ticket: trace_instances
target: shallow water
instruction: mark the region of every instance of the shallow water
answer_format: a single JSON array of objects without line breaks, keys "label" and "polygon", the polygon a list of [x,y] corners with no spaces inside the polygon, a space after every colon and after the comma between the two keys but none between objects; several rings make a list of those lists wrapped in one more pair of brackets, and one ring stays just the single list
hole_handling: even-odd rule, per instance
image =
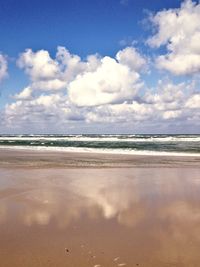
[{"label": "shallow water", "polygon": [[91,267],[95,266],[148,266],[152,267],[159,266],[200,266],[200,174],[199,169],[175,168],[92,169],[0,169],[0,266],[4,267],[27,266],[33,267],[48,266]]}]

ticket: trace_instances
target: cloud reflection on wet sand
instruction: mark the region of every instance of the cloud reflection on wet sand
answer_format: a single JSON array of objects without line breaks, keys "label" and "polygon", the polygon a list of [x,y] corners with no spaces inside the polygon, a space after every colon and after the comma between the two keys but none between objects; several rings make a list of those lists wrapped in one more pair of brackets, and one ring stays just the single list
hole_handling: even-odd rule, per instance
[{"label": "cloud reflection on wet sand", "polygon": [[[24,231],[27,227],[30,232],[35,230],[39,233],[46,229],[53,241],[60,243],[53,233],[61,233],[68,232],[67,237],[75,246],[84,241],[94,245],[98,251],[99,243],[110,252],[105,257],[109,257],[115,251],[120,251],[126,258],[126,264],[133,264],[133,259],[139,261],[145,266],[155,266],[158,262],[160,266],[196,266],[200,264],[198,249],[200,244],[200,191],[199,184],[200,178],[198,169],[147,169],[88,169],[50,170],[29,170],[21,172],[20,170],[10,170],[7,180],[15,178],[15,182],[8,184],[8,188],[4,187],[0,192],[0,230],[1,235],[6,223],[9,227],[15,225],[17,231]],[[69,231],[78,228],[76,238]],[[5,240],[13,236],[3,234]],[[86,232],[91,230],[91,236]],[[16,187],[19,191],[12,191]],[[105,266],[117,266],[108,264]],[[41,234],[41,244],[43,235]]]}]

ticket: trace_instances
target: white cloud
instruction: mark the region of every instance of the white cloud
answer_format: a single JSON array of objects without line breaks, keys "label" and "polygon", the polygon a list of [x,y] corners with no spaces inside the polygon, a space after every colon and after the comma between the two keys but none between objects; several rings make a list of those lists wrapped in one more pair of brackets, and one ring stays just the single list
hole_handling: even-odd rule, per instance
[{"label": "white cloud", "polygon": [[195,3],[190,0],[187,0],[182,3],[180,8],[174,9],[164,10],[157,13],[151,17],[151,21],[156,29],[156,34],[149,38],[146,42],[152,47],[159,47],[163,45],[167,47],[167,53],[163,55],[157,57],[156,64],[159,69],[163,69],[168,71],[175,75],[184,75],[198,73],[200,72],[200,45],[199,47],[200,39],[200,4]]},{"label": "white cloud", "polygon": [[20,93],[15,95],[14,97],[17,99],[24,100],[29,100],[30,99],[32,95],[32,91],[31,87],[27,86],[29,87],[24,88]]},{"label": "white cloud", "polygon": [[68,82],[73,81],[76,77],[78,75],[87,71],[95,71],[98,66],[100,63],[100,58],[97,54],[93,55],[89,55],[86,59],[86,61],[82,61],[80,57],[77,55],[72,54],[64,47],[58,47],[56,55],[56,60],[59,65],[59,67],[61,72],[61,76],[64,80]]},{"label": "white cloud", "polygon": [[75,109],[68,101],[66,95],[60,94],[58,93],[54,94],[47,94],[49,95],[42,94],[38,96],[33,96],[29,99],[25,97],[19,96],[18,97],[17,101],[6,105],[2,119],[1,124],[8,129],[12,129],[14,127],[15,129],[22,128],[27,131],[27,125],[29,129],[35,129],[36,131],[50,128],[57,129],[65,128],[69,121],[77,121],[81,120],[82,116],[79,110]]},{"label": "white cloud", "polygon": [[70,100],[75,104],[79,106],[93,106],[106,104],[111,103],[121,103],[126,100],[133,99],[136,94],[143,84],[140,80],[140,76],[137,71],[143,67],[146,61],[134,48],[129,47],[118,52],[115,59],[110,57],[106,57],[102,58],[100,62],[96,66],[96,70],[91,71],[87,71],[82,74],[78,75],[69,85],[68,91]]},{"label": "white cloud", "polygon": [[34,53],[31,49],[27,49],[24,53],[21,54],[17,62],[18,66],[23,69],[24,69],[26,73],[30,76],[31,80],[35,81],[43,79],[46,80],[53,79],[59,72],[59,68],[57,62],[54,61],[50,56],[47,50],[40,50]]},{"label": "white cloud", "polygon": [[23,53],[21,53],[17,62],[18,67],[24,70],[26,74],[30,77],[31,83],[29,86],[34,90],[49,91],[66,89],[69,83],[75,79],[78,75],[87,71],[94,71],[100,63],[100,57],[97,55],[89,55],[86,60],[87,61],[82,61],[80,57],[77,55],[70,54],[68,50],[64,47],[58,47],[56,55],[54,60],[50,55],[49,52],[45,50],[41,50],[34,52],[30,49],[28,49]]},{"label": "white cloud", "polygon": [[[0,129],[29,129],[29,131],[43,131],[51,129],[61,131],[68,132],[71,126],[82,131],[84,126],[88,131],[92,132],[97,125],[101,125],[102,133],[105,128],[111,131],[123,129],[137,131],[149,128],[152,132],[161,131],[161,127],[173,129],[179,125],[188,125],[195,124],[196,129],[199,127],[200,115],[198,84],[198,75],[197,78],[197,83],[191,81],[189,82],[176,83],[166,80],[160,80],[155,88],[148,89],[141,78],[141,74],[146,68],[148,61],[145,56],[140,55],[136,49],[132,47],[128,47],[118,52],[115,57],[101,57],[98,55],[89,55],[84,61],[77,55],[73,55],[65,47],[58,47],[57,52],[54,59],[49,55],[48,51],[43,50],[34,52],[30,49],[21,54],[17,64],[25,70],[30,79],[29,85],[20,92],[15,95],[13,103],[7,105],[0,115],[1,122]],[[45,71],[41,74],[43,67]]]},{"label": "white cloud", "polygon": [[33,82],[31,86],[34,90],[41,90],[46,91],[57,90],[66,89],[67,87],[67,83],[63,80],[56,78],[55,79],[47,80],[44,81],[44,80]]},{"label": "white cloud", "polygon": [[132,126],[139,121],[144,121],[149,119],[152,118],[153,113],[154,109],[149,105],[142,103],[141,104],[135,101],[131,101],[130,103],[125,102],[120,104],[114,104],[116,105],[109,104],[104,106],[100,106],[92,109],[91,111],[86,114],[86,121],[90,123],[98,122],[99,123],[119,123],[122,125],[128,123],[130,128]]},{"label": "white cloud", "polygon": [[7,61],[5,56],[1,54],[0,55],[0,83],[7,75]]},{"label": "white cloud", "polygon": [[109,57],[102,58],[102,63],[100,67],[94,72],[87,72],[84,74],[77,77],[74,81],[69,84],[69,89],[68,89],[70,100],[74,103],[79,106],[92,106],[105,104],[110,103],[122,102],[127,99],[132,99],[138,90],[141,86],[141,83],[139,83],[139,74],[134,72],[133,73],[125,66],[118,63],[113,59]]},{"label": "white cloud", "polygon": [[174,119],[180,117],[181,113],[182,113],[181,110],[172,110],[168,111],[165,111],[163,115],[163,118],[166,119]]},{"label": "white cloud", "polygon": [[[184,119],[186,124],[190,121],[197,121],[200,114],[199,110],[197,108],[195,113],[193,109],[194,107],[198,108],[198,96],[194,93],[192,89],[193,85],[184,83],[174,84],[169,81],[159,81],[157,88],[153,88],[152,90],[147,90],[145,94],[140,96],[140,102],[136,101],[125,101],[122,103],[113,105],[113,104],[104,105],[104,106],[95,107],[86,114],[86,120],[90,123],[98,122],[111,123],[120,123],[121,125],[125,124],[129,126],[134,125],[144,125],[157,123],[161,125],[166,123],[166,121],[172,122],[176,125],[180,120]],[[189,107],[189,103],[193,102]]]},{"label": "white cloud", "polygon": [[199,94],[195,94],[190,97],[187,101],[185,105],[187,108],[198,109],[200,109],[200,92]]},{"label": "white cloud", "polygon": [[100,124],[102,129],[109,127],[110,131],[117,129],[119,130],[125,127],[125,129],[145,129],[149,126],[155,133],[158,129],[154,129],[154,125],[161,131],[163,126],[166,131],[167,127],[172,130],[180,125],[180,121],[184,127],[188,127],[187,125],[194,125],[199,128],[200,113],[199,104],[199,94],[193,92],[188,84],[181,83],[176,85],[170,82],[162,82],[160,81],[157,88],[153,90],[148,90],[144,95],[138,94],[140,101],[134,100],[125,101],[116,104],[110,103],[102,105],[82,107],[75,105],[71,102],[66,94],[60,93],[42,94],[38,96],[33,94],[31,98],[26,97],[22,97],[25,93],[18,97],[17,101],[11,104],[7,104],[3,115],[1,124],[10,129],[14,126],[15,130],[19,127],[25,129],[29,127],[42,130],[48,128],[69,131],[69,126],[73,124],[73,127],[87,127],[94,130],[94,125]]},{"label": "white cloud", "polygon": [[122,64],[129,67],[130,69],[134,71],[138,71],[142,69],[145,65],[146,63],[147,65],[146,59],[139,54],[134,47],[126,47],[126,48],[122,50],[117,53],[116,58],[120,64]]},{"label": "white cloud", "polygon": [[157,89],[153,88],[153,90],[150,90],[145,93],[144,98],[145,102],[150,104],[154,104],[158,110],[167,110],[171,109],[173,110],[181,107],[182,103],[183,102],[184,102],[187,97],[188,93],[189,93],[187,89],[188,85],[185,83],[173,84],[172,82],[168,81],[164,81],[160,80],[161,81],[158,81]]}]

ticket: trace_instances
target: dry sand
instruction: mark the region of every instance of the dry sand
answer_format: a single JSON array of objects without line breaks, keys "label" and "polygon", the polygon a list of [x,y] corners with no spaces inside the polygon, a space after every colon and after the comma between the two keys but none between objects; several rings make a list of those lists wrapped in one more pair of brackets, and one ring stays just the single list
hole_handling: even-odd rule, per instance
[{"label": "dry sand", "polygon": [[163,267],[169,266],[200,267],[200,262],[200,165],[199,158],[175,157],[154,157],[64,153],[50,153],[23,151],[1,150],[0,155],[0,267],[7,267],[97,267],[126,266]]}]

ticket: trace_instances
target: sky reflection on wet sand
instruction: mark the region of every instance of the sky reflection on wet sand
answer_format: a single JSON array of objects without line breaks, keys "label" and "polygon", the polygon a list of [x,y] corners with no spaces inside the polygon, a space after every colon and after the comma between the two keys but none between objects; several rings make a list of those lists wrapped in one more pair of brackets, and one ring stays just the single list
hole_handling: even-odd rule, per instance
[{"label": "sky reflection on wet sand", "polygon": [[200,180],[199,169],[163,168],[146,168],[122,169],[56,169],[52,170],[42,169],[31,169],[25,170],[19,169],[1,170],[0,211],[0,256],[3,266],[84,266],[126,266],[158,266],[200,266],[199,250],[200,242]]}]

